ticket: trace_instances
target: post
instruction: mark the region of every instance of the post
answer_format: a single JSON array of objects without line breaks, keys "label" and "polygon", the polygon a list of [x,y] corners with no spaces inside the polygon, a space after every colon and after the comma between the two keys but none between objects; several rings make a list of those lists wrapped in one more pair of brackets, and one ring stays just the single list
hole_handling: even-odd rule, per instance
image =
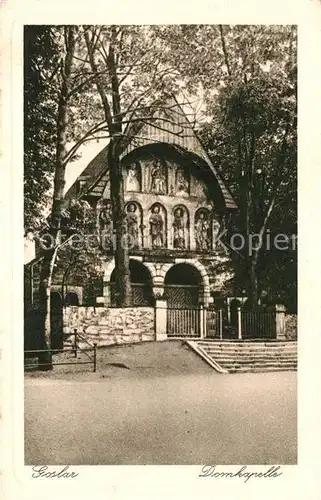
[{"label": "post", "polygon": [[219,332],[220,340],[224,339],[223,338],[223,310],[221,309],[219,309],[219,330],[220,330]]},{"label": "post", "polygon": [[204,311],[203,305],[200,305],[200,310],[199,308],[200,314],[200,338],[203,339],[204,339],[205,328],[204,325]]},{"label": "post", "polygon": [[231,309],[230,311],[231,301],[232,300],[229,296],[227,299],[227,319],[229,326],[231,322]]},{"label": "post", "polygon": [[156,298],[155,305],[155,325],[156,341],[168,340],[167,339],[167,301],[165,300],[160,299]]},{"label": "post", "polygon": [[78,344],[77,333],[77,329],[74,329],[74,357],[77,358],[77,352]]},{"label": "post", "polygon": [[276,339],[279,340],[283,340],[286,338],[285,331],[285,315],[286,309],[284,305],[279,304],[275,306],[275,310],[276,332]]},{"label": "post", "polygon": [[238,324],[238,339],[241,340],[242,340],[242,332],[241,315],[241,308],[239,307],[237,308]]},{"label": "post", "polygon": [[94,365],[93,367],[93,371],[96,372],[97,358],[97,353],[96,351],[97,345],[98,344],[94,343],[94,357],[93,361]]}]

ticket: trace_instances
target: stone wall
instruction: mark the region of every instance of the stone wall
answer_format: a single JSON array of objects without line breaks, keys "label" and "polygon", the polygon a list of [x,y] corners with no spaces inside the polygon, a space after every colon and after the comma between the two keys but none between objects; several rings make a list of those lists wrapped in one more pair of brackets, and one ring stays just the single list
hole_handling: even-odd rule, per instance
[{"label": "stone wall", "polygon": [[[140,307],[120,309],[119,308],[89,307],[66,307],[64,310],[64,344],[69,345],[74,342],[74,337],[73,333],[75,329],[91,343],[95,343],[99,346],[104,346],[114,344],[130,343],[155,340],[154,309],[149,307]],[[82,346],[81,339],[79,341],[80,348]]]},{"label": "stone wall", "polygon": [[285,317],[285,338],[289,340],[296,340],[297,338],[297,315],[295,314],[286,314]]}]

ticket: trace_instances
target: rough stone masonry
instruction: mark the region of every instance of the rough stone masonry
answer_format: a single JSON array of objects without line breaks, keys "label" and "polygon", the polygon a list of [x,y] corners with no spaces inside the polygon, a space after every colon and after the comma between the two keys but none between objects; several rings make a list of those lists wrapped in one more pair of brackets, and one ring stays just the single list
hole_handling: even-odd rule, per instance
[{"label": "rough stone masonry", "polygon": [[[97,344],[97,346],[104,346],[114,344],[121,344],[155,340],[154,313],[154,308],[148,307],[123,308],[85,307],[66,307],[64,310],[64,345],[69,345],[74,342],[74,329],[84,336],[88,342]],[[82,347],[81,338],[78,344]]]}]

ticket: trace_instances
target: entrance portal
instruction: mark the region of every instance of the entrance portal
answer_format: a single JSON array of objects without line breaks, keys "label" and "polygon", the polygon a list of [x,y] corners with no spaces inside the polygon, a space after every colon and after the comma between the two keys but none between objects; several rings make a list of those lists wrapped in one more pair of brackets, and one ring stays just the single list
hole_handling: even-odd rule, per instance
[{"label": "entrance portal", "polygon": [[199,272],[194,266],[185,263],[177,264],[170,268],[165,277],[165,297],[167,300],[167,336],[190,336],[192,337],[200,335],[200,317],[199,298],[202,291],[202,278]]},{"label": "entrance portal", "polygon": [[[132,294],[132,306],[154,306],[154,301],[152,289],[152,279],[149,271],[144,264],[138,261],[131,259],[129,264]],[[116,286],[115,282],[116,278],[116,273],[114,269],[111,275],[110,281],[111,291],[111,305],[114,306],[116,305]]]}]

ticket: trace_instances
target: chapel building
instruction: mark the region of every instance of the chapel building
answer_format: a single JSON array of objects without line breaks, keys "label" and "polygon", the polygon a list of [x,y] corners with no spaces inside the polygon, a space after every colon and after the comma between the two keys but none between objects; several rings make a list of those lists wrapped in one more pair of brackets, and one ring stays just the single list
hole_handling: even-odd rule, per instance
[{"label": "chapel building", "polygon": [[[200,327],[199,316],[183,314],[179,311],[209,307],[214,296],[223,297],[233,294],[233,268],[230,257],[224,248],[216,244],[216,237],[224,227],[229,217],[237,208],[234,199],[218,173],[180,106],[176,102],[165,111],[159,112],[157,120],[143,125],[128,145],[121,158],[124,177],[127,238],[129,249],[133,307],[154,307],[156,298],[166,302],[168,333],[189,329],[197,333]],[[107,162],[108,144],[87,166],[66,194],[66,202],[78,198],[86,200],[96,208],[97,228],[104,249],[101,261],[102,277],[96,290],[93,305],[111,309],[115,304],[115,271],[109,166]],[[56,301],[62,300],[72,305],[86,305],[85,292],[86,284],[81,279],[74,279],[68,285],[68,297],[61,297],[61,284],[56,281],[53,288],[57,294]],[[35,295],[39,281],[34,280],[31,285],[31,296]]]}]

